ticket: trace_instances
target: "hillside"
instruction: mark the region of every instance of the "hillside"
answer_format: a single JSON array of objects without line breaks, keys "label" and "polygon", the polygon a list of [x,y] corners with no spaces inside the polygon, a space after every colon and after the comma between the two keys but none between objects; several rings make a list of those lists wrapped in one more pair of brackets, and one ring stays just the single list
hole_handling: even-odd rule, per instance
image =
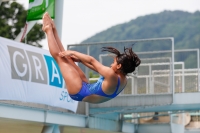
[{"label": "hillside", "polygon": [[[157,14],[153,14],[142,16],[132,20],[129,22],[113,26],[104,31],[101,32],[83,41],[82,43],[105,42],[109,41],[128,40],[140,39],[153,38],[170,37],[174,37],[175,43],[175,47],[174,45],[175,50],[182,49],[193,49],[200,48],[200,11],[195,11],[197,12],[192,13],[181,11],[164,11]],[[175,54],[175,61],[185,61],[185,68],[197,68],[197,56],[193,54],[183,53],[181,54]],[[166,45],[156,44],[154,45],[148,45],[148,47],[141,45],[138,51],[145,51],[146,50],[152,51],[158,47],[162,50],[166,50]],[[98,58],[98,56],[101,52],[101,46],[90,47],[90,54],[96,58]],[[74,48],[76,50],[86,53],[86,49],[84,47]],[[137,50],[134,46],[134,50]],[[109,62],[106,63],[109,64]]]},{"label": "hillside", "polygon": [[95,42],[115,41],[120,40],[129,40],[138,39],[151,38],[170,37],[174,37],[175,41],[175,49],[196,48],[200,48],[200,14],[199,10],[194,13],[185,12],[181,11],[163,11],[163,12],[156,14],[152,14],[144,16],[139,17],[129,22],[117,25],[112,27],[93,36],[83,41],[82,43]]}]

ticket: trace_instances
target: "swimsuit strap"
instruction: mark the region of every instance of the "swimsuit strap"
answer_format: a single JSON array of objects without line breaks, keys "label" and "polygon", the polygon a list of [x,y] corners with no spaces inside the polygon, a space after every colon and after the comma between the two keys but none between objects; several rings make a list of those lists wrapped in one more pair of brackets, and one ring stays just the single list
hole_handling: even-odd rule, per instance
[{"label": "swimsuit strap", "polygon": [[127,84],[127,80],[126,83],[124,87],[122,88],[124,89],[121,89],[119,93],[117,95],[120,93],[121,93],[121,91],[123,91]]},{"label": "swimsuit strap", "polygon": [[[120,78],[118,76],[118,82],[115,92],[111,95],[115,95],[113,94],[117,95],[120,93],[117,94],[120,84]],[[121,91],[120,90],[120,92],[121,92]]]}]

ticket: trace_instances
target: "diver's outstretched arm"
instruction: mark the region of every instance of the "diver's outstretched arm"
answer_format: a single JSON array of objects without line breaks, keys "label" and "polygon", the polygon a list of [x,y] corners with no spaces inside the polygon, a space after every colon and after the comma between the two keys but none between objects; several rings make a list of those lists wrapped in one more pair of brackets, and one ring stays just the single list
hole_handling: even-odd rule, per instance
[{"label": "diver's outstretched arm", "polygon": [[60,51],[59,56],[63,57],[68,56],[74,56],[78,58],[81,62],[85,64],[89,64],[92,67],[101,75],[106,78],[106,77],[108,78],[112,78],[112,76],[115,76],[115,72],[109,67],[105,66],[98,61],[93,57],[76,51],[66,50],[68,51],[61,52]]},{"label": "diver's outstretched arm", "polygon": [[[81,63],[87,67],[97,72],[97,70],[90,64],[85,62],[81,62],[78,58],[73,55],[71,56],[70,56],[74,62],[78,62]],[[66,55],[66,57],[67,57],[67,56]]]}]

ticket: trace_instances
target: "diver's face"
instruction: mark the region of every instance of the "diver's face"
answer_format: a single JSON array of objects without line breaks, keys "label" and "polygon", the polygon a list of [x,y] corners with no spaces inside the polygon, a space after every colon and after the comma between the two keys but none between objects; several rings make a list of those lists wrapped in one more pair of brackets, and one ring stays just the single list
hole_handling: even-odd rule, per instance
[{"label": "diver's face", "polygon": [[110,66],[115,72],[120,69],[121,65],[122,64],[117,64],[116,57],[114,57],[113,60],[113,62]]}]

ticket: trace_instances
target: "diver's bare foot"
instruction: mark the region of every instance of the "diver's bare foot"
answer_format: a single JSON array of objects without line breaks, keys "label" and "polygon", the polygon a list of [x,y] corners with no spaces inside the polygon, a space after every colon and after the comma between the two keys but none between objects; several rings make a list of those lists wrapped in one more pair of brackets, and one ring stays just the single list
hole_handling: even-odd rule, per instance
[{"label": "diver's bare foot", "polygon": [[52,29],[52,27],[51,23],[48,17],[48,13],[45,13],[43,16],[43,25],[42,29],[46,34],[47,32],[48,31]]},{"label": "diver's bare foot", "polygon": [[49,20],[52,25],[52,28],[55,29],[55,23],[54,22],[48,13],[47,12],[47,16]]}]

